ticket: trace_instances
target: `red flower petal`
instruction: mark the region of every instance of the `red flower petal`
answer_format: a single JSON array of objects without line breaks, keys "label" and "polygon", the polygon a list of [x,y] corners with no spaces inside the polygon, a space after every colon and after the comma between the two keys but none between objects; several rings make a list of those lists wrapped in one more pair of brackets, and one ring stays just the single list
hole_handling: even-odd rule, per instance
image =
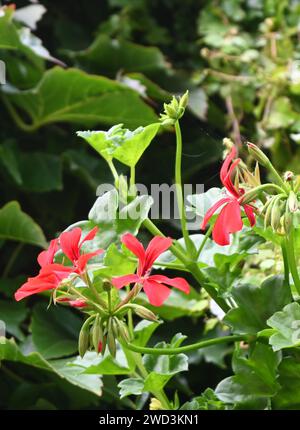
[{"label": "red flower petal", "polygon": [[146,250],[146,255],[145,264],[143,270],[145,274],[152,266],[156,259],[172,245],[172,239],[158,236],[155,236],[150,242]]},{"label": "red flower petal", "polygon": [[128,274],[130,275],[126,275],[118,277],[114,277],[111,281],[114,286],[119,289],[129,284],[138,282],[140,279],[140,277],[138,275],[134,274]]},{"label": "red flower petal", "polygon": [[89,241],[94,239],[99,230],[100,229],[96,226],[91,230],[89,231],[85,237],[81,240],[79,245],[79,249],[81,248],[84,242]]},{"label": "red flower petal", "polygon": [[170,278],[166,276],[162,275],[153,275],[148,278],[148,280],[152,280],[161,283],[163,283],[176,288],[182,291],[188,295],[190,291],[190,287],[187,281],[183,278],[178,277],[174,278]]},{"label": "red flower petal", "polygon": [[237,152],[235,146],[232,146],[230,153],[228,154],[223,163],[220,172],[220,179],[222,183],[223,185],[224,183],[225,178],[227,175],[230,164],[235,157]]},{"label": "red flower petal", "polygon": [[121,242],[135,255],[137,256],[139,260],[139,265],[138,272],[140,275],[140,271],[142,273],[145,262],[145,251],[143,245],[138,240],[136,237],[129,233],[122,235]]},{"label": "red flower petal", "polygon": [[77,261],[76,264],[76,268],[75,272],[80,273],[81,273],[84,271],[89,260],[98,255],[104,252],[104,250],[103,249],[99,249],[99,250],[89,253],[81,255]]},{"label": "red flower petal", "polygon": [[254,226],[256,222],[255,215],[253,208],[249,205],[244,205],[243,207],[246,214],[250,223],[251,228],[252,227]]},{"label": "red flower petal", "polygon": [[143,288],[148,298],[150,303],[154,306],[161,306],[169,296],[171,292],[171,291],[168,287],[163,284],[153,281],[149,280],[145,280],[143,284]]},{"label": "red flower petal", "polygon": [[49,264],[53,263],[54,256],[58,249],[58,239],[53,239],[55,240],[51,240],[50,244],[47,250],[41,252],[38,256],[37,260],[41,268]]},{"label": "red flower petal", "polygon": [[79,249],[79,244],[81,237],[82,232],[80,228],[76,226],[73,230],[65,232],[62,233],[59,238],[61,248],[65,255],[73,262],[77,261],[80,256]]},{"label": "red flower petal", "polygon": [[214,204],[206,213],[200,227],[201,230],[204,230],[207,224],[210,219],[219,208],[226,203],[230,202],[232,200],[230,197],[226,197],[222,199],[221,199]]},{"label": "red flower petal", "polygon": [[15,300],[18,301],[22,300],[24,298],[37,293],[56,288],[59,282],[54,274],[48,274],[46,275],[39,275],[33,278],[29,278],[27,282],[20,287],[15,294]]},{"label": "red flower petal", "polygon": [[238,201],[235,199],[229,203],[222,209],[214,226],[212,235],[215,242],[222,246],[230,244],[230,234],[238,231],[242,229],[243,223],[241,217],[241,209]]}]

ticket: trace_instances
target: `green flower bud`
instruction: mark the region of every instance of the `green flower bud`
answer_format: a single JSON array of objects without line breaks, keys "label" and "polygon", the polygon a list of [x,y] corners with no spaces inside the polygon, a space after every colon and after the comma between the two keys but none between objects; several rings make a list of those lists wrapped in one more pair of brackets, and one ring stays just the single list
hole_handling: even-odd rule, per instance
[{"label": "green flower bud", "polygon": [[270,164],[270,160],[269,159],[257,146],[249,142],[247,144],[249,154],[263,166],[266,167]]},{"label": "green flower bud", "polygon": [[275,197],[273,197],[267,202],[268,204],[266,206],[264,222],[264,227],[265,229],[269,226],[271,225],[271,217],[272,209],[275,199]]},{"label": "green flower bud", "polygon": [[111,317],[108,319],[107,326],[107,346],[111,355],[114,357],[115,357],[116,353],[116,341],[115,339],[118,335],[118,329],[115,322],[113,317]]},{"label": "green flower bud", "polygon": [[293,214],[291,212],[287,211],[285,212],[283,219],[283,225],[285,233],[288,234],[290,231],[293,224]]},{"label": "green flower bud", "polygon": [[130,342],[130,338],[129,334],[128,329],[125,323],[117,318],[115,318],[115,321],[118,327],[118,334],[121,339],[127,343],[128,342]]},{"label": "green flower bud", "polygon": [[83,326],[81,330],[79,335],[78,348],[79,354],[81,358],[84,356],[89,347],[90,340],[89,335],[90,337],[89,328]]},{"label": "green flower bud", "polygon": [[189,99],[189,92],[188,89],[180,99],[179,102],[179,107],[183,108],[184,110],[187,107]]},{"label": "green flower bud", "polygon": [[276,199],[276,200],[272,206],[271,213],[271,224],[273,231],[276,231],[280,225],[280,221],[282,213],[282,207],[281,203],[279,199]]},{"label": "green flower bud", "polygon": [[97,314],[92,329],[92,343],[95,351],[96,351],[97,353],[98,349],[99,342],[103,343],[103,332],[102,328],[101,321],[99,314]]},{"label": "green flower bud", "polygon": [[135,305],[134,310],[135,313],[142,318],[151,321],[156,322],[158,321],[157,317],[153,312],[148,309],[144,307],[139,305]]},{"label": "green flower bud", "polygon": [[287,202],[289,211],[293,213],[297,211],[299,207],[299,205],[296,194],[292,191],[290,191]]}]

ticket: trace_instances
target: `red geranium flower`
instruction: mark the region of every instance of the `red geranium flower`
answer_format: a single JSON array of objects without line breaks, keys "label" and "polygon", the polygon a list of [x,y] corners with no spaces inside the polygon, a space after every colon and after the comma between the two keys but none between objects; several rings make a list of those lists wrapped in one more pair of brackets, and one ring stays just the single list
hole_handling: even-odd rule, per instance
[{"label": "red geranium flower", "polygon": [[[55,239],[51,241],[48,249],[39,254],[37,259],[41,268],[39,274],[33,278],[28,278],[27,282],[20,287],[15,294],[15,299],[18,301],[28,296],[41,292],[54,289],[58,287],[62,280],[68,277],[71,272],[75,273],[82,274],[86,267],[87,262],[93,257],[103,252],[102,249],[90,253],[84,254],[80,253],[83,243],[94,238],[98,230],[98,227],[94,227],[81,241],[82,232],[80,228],[76,228],[69,232],[65,232],[61,234],[59,239]],[[71,261],[74,266],[65,266],[61,264],[53,263],[55,254],[59,248],[59,243],[62,250]],[[82,307],[83,303],[75,300],[69,305],[77,307]]]},{"label": "red geranium flower", "polygon": [[60,264],[54,264],[53,262],[55,253],[58,249],[58,241],[59,240],[55,239],[50,242],[50,246],[47,250],[43,251],[39,254],[37,259],[39,264],[41,268],[39,273],[37,276],[30,278],[19,288],[15,294],[15,299],[19,301],[24,298],[37,293],[57,288],[61,281],[69,276],[69,274],[74,270],[70,267],[66,267]]},{"label": "red geranium flower", "polygon": [[243,189],[237,189],[232,182],[231,177],[233,171],[241,159],[237,159],[233,162],[236,155],[236,148],[233,146],[229,154],[226,158],[222,166],[220,173],[220,179],[227,192],[227,196],[215,203],[206,213],[200,228],[204,230],[208,222],[215,212],[222,206],[223,206],[212,231],[212,236],[215,242],[220,245],[228,245],[230,242],[230,234],[234,233],[241,230],[243,226],[243,223],[241,215],[241,208],[243,208],[249,220],[251,226],[255,225],[255,219],[254,210],[251,205],[243,203],[243,196],[245,192]]},{"label": "red geranium flower", "polygon": [[98,227],[94,227],[83,239],[81,239],[82,231],[78,226],[72,230],[67,232],[62,233],[59,238],[61,248],[65,255],[70,259],[73,264],[74,268],[74,272],[81,274],[83,273],[89,260],[94,257],[104,252],[104,250],[100,249],[96,251],[84,254],[80,253],[82,245],[86,242],[94,239],[98,231]]},{"label": "red geranium flower", "polygon": [[122,240],[125,246],[135,254],[138,258],[138,264],[137,273],[113,278],[112,282],[115,287],[120,289],[126,285],[133,283],[137,283],[141,284],[151,304],[155,306],[161,306],[169,296],[171,291],[166,285],[174,287],[188,294],[190,290],[190,287],[186,280],[182,278],[173,278],[173,279],[163,275],[150,275],[153,264],[158,257],[172,245],[172,239],[158,236],[154,237],[150,242],[146,250],[145,251],[143,245],[130,233],[123,235]]}]

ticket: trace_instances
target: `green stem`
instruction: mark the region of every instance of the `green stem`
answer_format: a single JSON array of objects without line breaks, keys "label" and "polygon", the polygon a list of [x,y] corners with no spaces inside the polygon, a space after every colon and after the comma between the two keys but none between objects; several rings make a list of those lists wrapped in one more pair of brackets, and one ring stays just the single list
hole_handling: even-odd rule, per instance
[{"label": "green stem", "polygon": [[198,250],[196,257],[196,260],[197,262],[204,248],[206,243],[210,236],[212,232],[214,225],[211,225],[206,232],[202,242]]},{"label": "green stem", "polygon": [[18,244],[12,253],[6,266],[3,272],[3,276],[4,278],[8,277],[9,274],[16,260],[24,245],[25,244],[22,243]]},{"label": "green stem", "polygon": [[131,190],[132,192],[135,185],[135,166],[131,166],[130,169],[130,187],[133,189]]},{"label": "green stem", "polygon": [[[133,309],[129,308],[127,314],[127,320],[129,332],[130,338],[133,339],[134,337],[134,330],[133,319],[132,310]],[[128,295],[130,292],[130,288],[128,285],[126,288]]]},{"label": "green stem", "polygon": [[292,226],[288,237],[286,241],[287,245],[287,257],[290,270],[294,283],[296,289],[299,295],[300,295],[300,280],[297,267],[294,249],[294,227]]},{"label": "green stem", "polygon": [[114,165],[112,160],[108,159],[107,162],[110,169],[114,178],[116,186],[117,185],[118,185],[119,180],[119,176],[117,171]]},{"label": "green stem", "polygon": [[106,302],[101,298],[98,292],[90,278],[88,272],[85,272],[83,276],[83,279],[86,283],[89,288],[93,294],[97,303],[99,303],[105,310],[107,307]]},{"label": "green stem", "polygon": [[[211,297],[221,308],[224,312],[228,312],[230,308],[223,298],[219,297],[217,292],[215,288],[205,282],[205,276],[203,275],[196,262],[191,261],[183,252],[174,245],[170,246],[170,250],[186,267],[197,281],[201,287],[203,287]],[[154,236],[157,235],[165,237],[164,235],[155,225],[150,219],[146,219],[143,224]]]},{"label": "green stem", "polygon": [[8,111],[12,117],[18,127],[22,130],[26,132],[34,132],[38,127],[38,125],[33,123],[34,124],[26,124],[21,118],[18,113],[12,105],[7,99],[5,96],[2,96],[2,99]]},{"label": "green stem", "polygon": [[194,252],[194,246],[189,236],[186,220],[186,215],[184,205],[183,193],[182,186],[182,176],[181,172],[182,168],[182,138],[180,126],[178,119],[175,123],[176,141],[176,149],[175,172],[175,181],[177,201],[178,206],[181,225],[182,232],[188,254],[192,256]]},{"label": "green stem", "polygon": [[288,287],[290,287],[289,276],[290,270],[289,272],[289,267],[287,251],[287,238],[283,239],[281,246],[283,261],[284,265],[284,269],[285,283],[286,283]]},{"label": "green stem", "polygon": [[[242,201],[246,203],[247,203],[247,198],[251,198],[249,199],[252,200],[256,197],[255,194],[257,195],[258,194],[261,192],[269,189],[272,188],[277,191],[285,194],[286,190],[286,187],[281,187],[278,185],[269,183],[267,184],[260,185],[252,189],[245,193],[242,197]],[[285,185],[284,182],[283,185]]]},{"label": "green stem", "polygon": [[243,341],[250,342],[255,340],[255,336],[245,335],[232,335],[230,336],[226,336],[218,338],[205,340],[192,344],[180,347],[174,348],[157,348],[143,347],[135,345],[131,343],[128,343],[123,346],[129,350],[143,354],[162,355],[174,355],[186,352],[197,350],[211,346],[221,344],[233,342]]}]

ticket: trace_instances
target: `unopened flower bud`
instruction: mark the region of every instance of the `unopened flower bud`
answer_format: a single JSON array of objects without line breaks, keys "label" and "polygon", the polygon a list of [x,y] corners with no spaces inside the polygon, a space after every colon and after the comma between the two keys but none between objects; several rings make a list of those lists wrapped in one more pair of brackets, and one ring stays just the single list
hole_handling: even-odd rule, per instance
[{"label": "unopened flower bud", "polygon": [[78,345],[78,349],[80,357],[82,358],[85,354],[89,347],[89,343],[90,339],[89,337],[90,335],[89,330],[89,326],[87,326],[83,325],[83,326],[81,329],[79,336]]},{"label": "unopened flower bud", "polygon": [[280,221],[282,213],[282,210],[280,201],[277,198],[276,200],[272,206],[271,215],[271,225],[273,230],[276,231],[280,225]]},{"label": "unopened flower bud", "polygon": [[109,351],[113,358],[116,354],[116,346],[115,335],[116,337],[115,329],[116,331],[115,325],[113,321],[113,318],[110,318],[108,322],[107,342],[107,344]]},{"label": "unopened flower bud", "polygon": [[189,91],[187,90],[180,99],[179,102],[179,107],[183,108],[184,110],[188,104],[189,98]]},{"label": "unopened flower bud", "polygon": [[135,305],[134,310],[135,313],[142,318],[143,318],[150,321],[156,322],[158,321],[157,317],[153,312],[148,309],[144,307],[139,305]]},{"label": "unopened flower bud", "polygon": [[92,329],[92,343],[95,351],[97,352],[99,348],[99,343],[101,343],[102,345],[103,339],[103,332],[101,324],[101,320],[99,314],[97,314]]},{"label": "unopened flower bud", "polygon": [[283,219],[283,225],[285,233],[288,234],[290,231],[293,224],[293,214],[291,212],[287,211],[285,212]]},{"label": "unopened flower bud", "polygon": [[289,211],[293,213],[297,211],[299,206],[299,205],[296,194],[292,191],[290,191],[287,203],[288,205]]},{"label": "unopened flower bud", "polygon": [[288,182],[292,181],[294,178],[295,177],[293,172],[289,171],[286,171],[283,176],[284,180]]},{"label": "unopened flower bud", "polygon": [[130,341],[130,338],[127,326],[126,325],[126,324],[117,318],[115,318],[115,321],[118,327],[118,336],[120,336],[123,341],[128,342]]},{"label": "unopened flower bud", "polygon": [[270,161],[268,157],[255,145],[249,142],[248,141],[247,145],[249,153],[253,158],[259,162],[262,166],[267,167],[270,163]]}]

